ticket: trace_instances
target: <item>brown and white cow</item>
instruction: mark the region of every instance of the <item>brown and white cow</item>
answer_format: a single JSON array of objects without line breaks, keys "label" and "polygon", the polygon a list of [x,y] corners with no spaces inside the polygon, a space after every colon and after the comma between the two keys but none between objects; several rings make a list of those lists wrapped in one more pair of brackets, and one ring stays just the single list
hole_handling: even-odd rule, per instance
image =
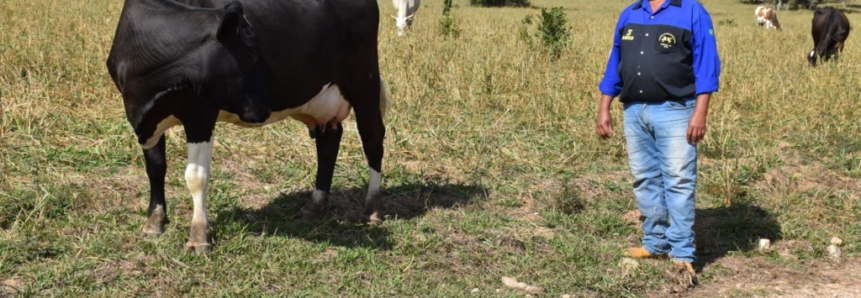
[{"label": "brown and white cow", "polygon": [[761,26],[764,24],[766,25],[766,29],[773,27],[778,30],[783,30],[777,18],[776,13],[772,8],[762,6],[758,6],[755,11],[756,19],[758,25]]},{"label": "brown and white cow", "polygon": [[833,54],[835,61],[838,57],[838,52],[842,52],[845,40],[847,39],[850,29],[850,25],[848,20],[844,13],[832,7],[827,7],[815,10],[812,22],[812,35],[815,48],[808,54],[808,59],[810,66],[816,66],[818,56],[824,61],[828,61]]}]

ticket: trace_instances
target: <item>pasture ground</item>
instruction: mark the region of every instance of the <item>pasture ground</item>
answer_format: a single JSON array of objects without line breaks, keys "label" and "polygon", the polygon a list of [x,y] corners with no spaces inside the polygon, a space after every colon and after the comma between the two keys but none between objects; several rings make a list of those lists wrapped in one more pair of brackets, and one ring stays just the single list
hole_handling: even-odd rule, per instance
[{"label": "pasture ground", "polygon": [[[303,125],[288,121],[253,130],[218,125],[208,203],[215,234],[215,252],[205,256],[184,253],[182,247],[188,236],[192,205],[183,177],[185,158],[184,133],[178,128],[168,132],[169,171],[166,179],[170,222],[165,235],[154,240],[137,237],[145,220],[148,189],[141,151],[126,120],[121,99],[104,66],[123,1],[5,0],[0,12],[0,296],[115,297],[139,296],[464,297],[521,297],[525,294],[503,287],[500,277],[507,276],[543,288],[543,296],[608,297],[666,296],[673,285],[666,275],[669,261],[643,261],[633,270],[620,267],[621,249],[639,244],[639,231],[624,215],[635,208],[622,133],[620,105],[612,107],[618,134],[606,142],[596,138],[594,124],[600,82],[618,12],[632,0],[583,1],[533,0],[538,7],[564,6],[574,41],[558,60],[551,60],[519,37],[525,16],[540,14],[537,9],[473,8],[464,0],[456,0],[453,12],[461,33],[457,39],[439,36],[440,0],[425,0],[407,37],[397,38],[390,1],[381,1],[380,63],[395,104],[388,118],[383,187],[391,218],[378,226],[365,226],[358,222],[368,176],[354,122],[348,120],[336,171],[330,215],[325,221],[299,222],[288,219],[309,199],[316,167],[313,145]],[[858,295],[861,239],[861,42],[857,30],[851,33],[839,62],[809,69],[805,57],[812,47],[810,32],[811,11],[778,12],[783,32],[765,30],[754,25],[753,7],[728,0],[704,1],[714,20],[723,67],[721,91],[713,97],[707,138],[700,146],[697,235],[699,288],[677,295],[695,297]],[[825,249],[833,235],[844,240],[842,261],[830,261]],[[861,24],[861,5],[851,1],[847,13],[852,24]],[[772,248],[759,251],[754,243],[761,237],[773,240]]]}]

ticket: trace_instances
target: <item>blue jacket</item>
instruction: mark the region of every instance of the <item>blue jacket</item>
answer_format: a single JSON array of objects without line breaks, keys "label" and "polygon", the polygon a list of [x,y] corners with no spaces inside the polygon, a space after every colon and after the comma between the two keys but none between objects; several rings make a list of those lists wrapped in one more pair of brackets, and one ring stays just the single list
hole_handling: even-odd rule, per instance
[{"label": "blue jacket", "polygon": [[654,15],[648,1],[640,0],[623,10],[617,23],[613,45],[603,80],[599,86],[600,92],[614,97],[619,96],[621,102],[641,101],[677,100],[693,97],[699,94],[719,91],[720,60],[718,56],[712,21],[708,13],[699,2],[692,0],[666,0]]}]

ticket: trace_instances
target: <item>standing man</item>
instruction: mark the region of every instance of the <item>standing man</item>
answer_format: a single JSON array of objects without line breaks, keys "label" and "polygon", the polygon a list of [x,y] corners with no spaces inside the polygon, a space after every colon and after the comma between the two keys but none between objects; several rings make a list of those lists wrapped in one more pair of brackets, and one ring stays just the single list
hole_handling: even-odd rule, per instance
[{"label": "standing man", "polygon": [[708,13],[700,3],[694,0],[640,0],[623,10],[616,26],[612,49],[604,76],[599,88],[602,93],[597,122],[597,133],[604,139],[613,136],[613,124],[609,110],[613,99],[618,95],[624,106],[624,131],[627,143],[629,163],[633,177],[633,188],[639,210],[645,218],[642,246],[627,249],[623,255],[635,258],[650,258],[669,255],[678,271],[690,274],[692,282],[696,272],[691,264],[695,259],[694,234],[695,192],[697,172],[697,144],[705,136],[707,112],[711,93],[718,91],[720,67],[712,21]]}]

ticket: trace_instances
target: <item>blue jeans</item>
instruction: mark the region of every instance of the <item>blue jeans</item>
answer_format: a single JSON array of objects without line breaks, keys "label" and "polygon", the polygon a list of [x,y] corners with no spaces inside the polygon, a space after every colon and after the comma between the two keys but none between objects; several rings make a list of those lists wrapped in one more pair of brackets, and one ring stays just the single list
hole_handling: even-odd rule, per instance
[{"label": "blue jeans", "polygon": [[633,187],[639,210],[645,218],[643,225],[644,234],[643,247],[653,255],[669,254],[674,260],[691,262],[695,260],[694,236],[693,227],[695,215],[695,191],[697,172],[697,147],[686,139],[689,121],[694,110],[695,98],[684,99],[685,105],[672,101],[648,102],[632,102],[624,104],[624,127],[630,167],[633,177]]}]

